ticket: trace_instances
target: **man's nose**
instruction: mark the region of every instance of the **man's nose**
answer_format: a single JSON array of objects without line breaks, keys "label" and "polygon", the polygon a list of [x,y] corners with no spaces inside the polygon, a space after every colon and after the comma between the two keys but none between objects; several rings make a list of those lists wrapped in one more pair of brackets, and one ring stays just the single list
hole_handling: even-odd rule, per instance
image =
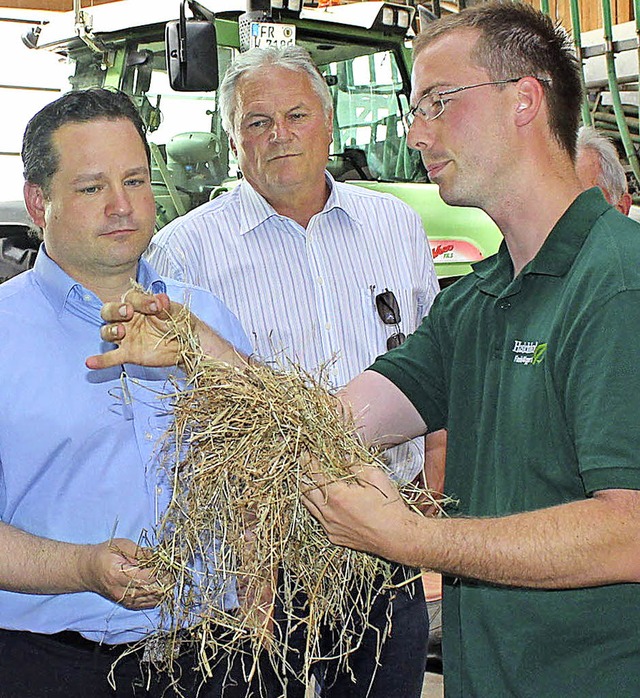
[{"label": "man's nose", "polygon": [[288,140],[291,136],[292,131],[290,126],[286,119],[287,118],[277,118],[274,119],[271,131],[271,136],[274,141],[284,141]]},{"label": "man's nose", "polygon": [[131,214],[133,209],[131,202],[130,194],[125,186],[116,186],[111,189],[107,205],[107,215],[111,215],[126,216]]},{"label": "man's nose", "polygon": [[407,144],[410,148],[421,151],[429,150],[433,146],[435,127],[435,120],[427,121],[417,116],[412,122],[407,135]]}]

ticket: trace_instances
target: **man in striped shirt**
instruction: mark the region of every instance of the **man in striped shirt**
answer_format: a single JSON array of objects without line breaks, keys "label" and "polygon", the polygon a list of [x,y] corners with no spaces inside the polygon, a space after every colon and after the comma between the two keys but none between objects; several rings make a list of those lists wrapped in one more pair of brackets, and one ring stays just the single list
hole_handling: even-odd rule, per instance
[{"label": "man in striped shirt", "polygon": [[[332,134],[332,99],[325,81],[302,48],[280,50],[256,50],[240,55],[229,68],[219,90],[222,119],[244,178],[236,188],[169,224],[154,237],[147,254],[160,273],[210,289],[237,314],[260,359],[286,369],[291,361],[313,374],[322,375],[332,389],[343,386],[382,353],[416,329],[439,290],[429,246],[419,216],[398,198],[337,182],[325,171]],[[379,596],[369,621],[381,632],[387,625],[388,603],[392,604],[392,632],[382,648],[377,667],[378,633],[372,629],[362,647],[349,658],[355,679],[331,664],[324,666],[323,695],[328,697],[419,698],[426,659],[428,624],[421,588],[410,589],[398,591],[391,603],[386,593]],[[400,447],[389,459],[400,479],[413,479],[423,467],[423,440]],[[288,681],[288,697],[305,695],[301,683]]]}]

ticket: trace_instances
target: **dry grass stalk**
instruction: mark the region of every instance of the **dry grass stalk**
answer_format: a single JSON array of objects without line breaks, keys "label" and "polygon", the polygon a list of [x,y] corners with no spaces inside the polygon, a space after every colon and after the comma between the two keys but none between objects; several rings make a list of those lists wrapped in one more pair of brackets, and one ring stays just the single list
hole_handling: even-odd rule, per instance
[{"label": "dry grass stalk", "polygon": [[[156,664],[170,672],[176,646],[191,643],[197,651],[200,671],[206,679],[213,658],[240,651],[256,656],[266,650],[279,675],[287,662],[288,633],[304,628],[307,637],[300,678],[304,681],[311,663],[333,655],[348,665],[349,654],[358,647],[367,624],[368,612],[378,592],[380,578],[388,589],[394,566],[376,557],[334,546],[300,502],[299,490],[311,484],[301,463],[304,453],[315,454],[322,472],[334,479],[354,479],[353,466],[384,463],[365,448],[337,413],[335,401],[324,388],[297,368],[277,373],[267,367],[253,364],[241,369],[202,357],[194,338],[183,332],[180,340],[190,388],[173,394],[175,417],[173,432],[165,445],[166,463],[173,476],[174,496],[157,534],[159,542],[151,562],[159,578],[168,579],[167,594],[161,608],[166,633],[163,651],[158,656],[156,635]],[[277,569],[283,574],[279,592],[288,630],[278,639],[268,631],[265,617],[271,613],[273,600],[265,599],[264,589],[272,588]],[[237,578],[242,603],[236,611],[225,611],[221,599],[230,591],[229,577]],[[336,631],[336,645],[328,650],[320,644],[320,628],[327,625]],[[426,494],[410,486],[401,489],[406,501],[411,502]],[[309,600],[304,609],[295,601],[301,591]]]}]

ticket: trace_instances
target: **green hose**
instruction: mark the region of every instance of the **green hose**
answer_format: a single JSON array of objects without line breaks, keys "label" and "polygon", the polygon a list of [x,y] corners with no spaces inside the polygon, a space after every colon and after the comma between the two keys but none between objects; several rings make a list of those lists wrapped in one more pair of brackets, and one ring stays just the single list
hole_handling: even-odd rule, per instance
[{"label": "green hose", "polygon": [[631,166],[636,181],[640,183],[640,165],[629,131],[621,101],[615,66],[615,60],[612,36],[612,20],[610,0],[602,0],[604,37],[605,41],[605,53],[608,83],[612,98],[612,102],[618,128],[626,155]]},{"label": "green hose", "polygon": [[[634,12],[636,32],[636,36],[638,44],[638,66],[640,71],[640,0],[634,0]],[[640,119],[640,78],[638,81],[638,116]]]},{"label": "green hose", "polygon": [[579,0],[571,0],[570,9],[573,39],[576,53],[580,68],[580,78],[583,91],[583,95],[581,111],[583,124],[587,126],[593,126],[593,121],[589,106],[585,85],[584,70],[584,62],[582,54],[581,37],[581,28]]}]

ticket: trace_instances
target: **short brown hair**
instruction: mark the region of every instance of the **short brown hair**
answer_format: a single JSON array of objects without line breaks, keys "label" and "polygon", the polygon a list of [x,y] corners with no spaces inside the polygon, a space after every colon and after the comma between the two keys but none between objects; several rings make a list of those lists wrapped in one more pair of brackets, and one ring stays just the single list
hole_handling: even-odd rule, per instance
[{"label": "short brown hair", "polygon": [[91,88],[66,93],[40,110],[28,123],[23,137],[22,154],[25,181],[39,185],[46,196],[50,195],[51,180],[58,170],[60,156],[53,143],[53,134],[67,123],[83,123],[99,119],[115,120],[124,119],[131,121],[140,136],[144,146],[148,162],[150,163],[150,150],[146,137],[146,127],[133,102],[124,92],[103,88]]},{"label": "short brown hair", "polygon": [[579,65],[570,39],[566,31],[559,25],[554,24],[550,17],[524,3],[509,0],[492,2],[469,8],[428,24],[414,41],[414,59],[433,42],[444,35],[459,29],[471,29],[479,32],[479,37],[472,55],[478,66],[486,70],[491,80],[499,80],[522,76],[532,76],[546,79],[542,82],[548,106],[550,131],[561,146],[575,159],[577,129],[579,125],[582,93]]}]

